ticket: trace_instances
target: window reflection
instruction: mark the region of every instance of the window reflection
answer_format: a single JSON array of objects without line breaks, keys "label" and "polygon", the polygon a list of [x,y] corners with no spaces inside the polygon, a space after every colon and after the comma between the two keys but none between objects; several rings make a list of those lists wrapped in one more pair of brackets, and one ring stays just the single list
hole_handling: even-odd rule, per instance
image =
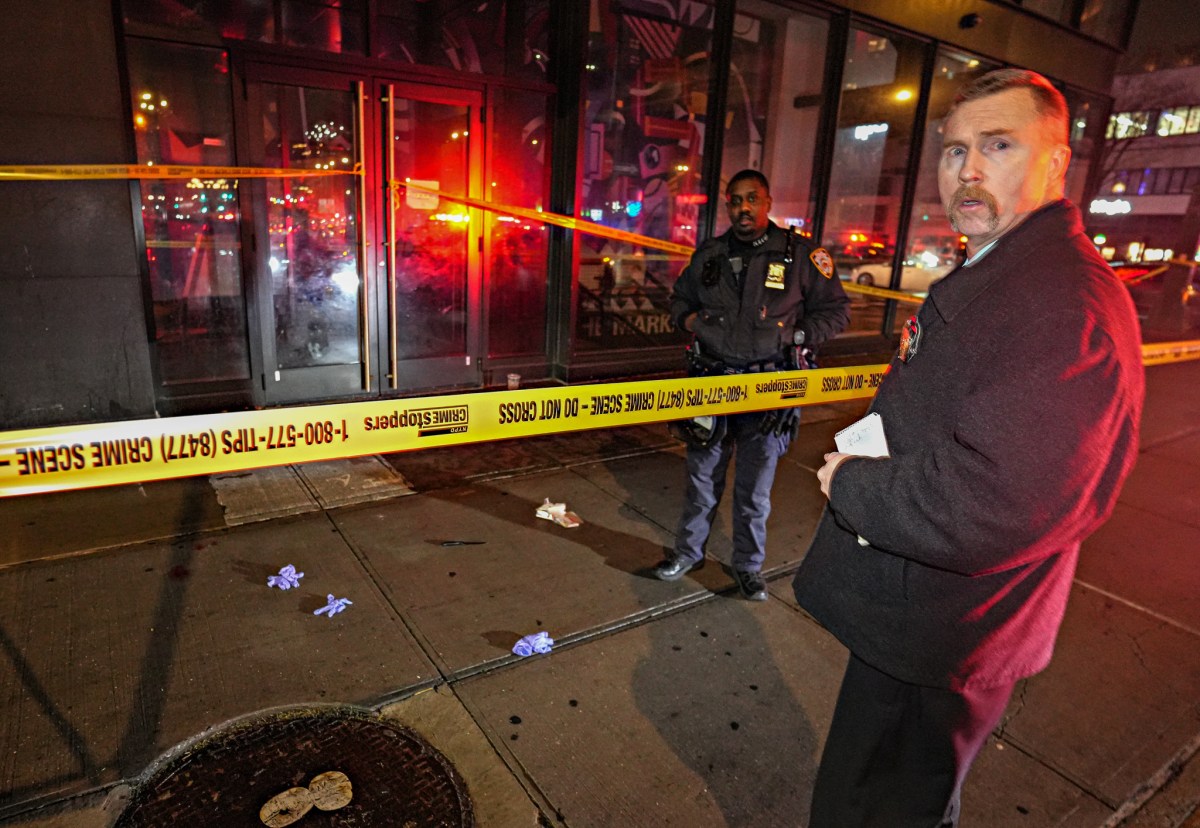
[{"label": "window reflection", "polygon": [[[488,347],[491,356],[543,353],[545,349],[548,225],[498,214],[491,214],[491,256],[488,284]],[[488,184],[488,194],[491,201],[531,209],[543,208],[546,179],[547,102],[545,96],[514,90],[501,90],[495,104],[493,166]]]},{"label": "window reflection", "polygon": [[378,0],[376,17],[378,56],[405,62],[445,67],[459,71],[496,75],[543,82],[548,80],[549,0],[496,0],[476,4],[470,13],[464,13],[462,0]]},{"label": "window reflection", "polygon": [[273,41],[275,37],[275,18],[272,0],[252,0],[216,2],[209,0],[121,0],[124,21],[128,30],[138,30],[146,27],[163,28],[194,37],[218,37],[256,41]]},{"label": "window reflection", "polygon": [[[700,175],[710,79],[716,70],[709,61],[715,8],[709,2],[687,0],[593,0],[586,67],[581,217],[607,226],[694,247],[704,196]],[[576,348],[587,349],[678,343],[667,314],[670,288],[685,262],[685,258],[581,233]]]},{"label": "window reflection", "polygon": [[[248,378],[249,372],[239,235],[238,181],[196,178],[187,181],[150,179],[140,182],[141,206],[159,368],[163,384]],[[235,163],[226,53],[217,49],[181,46],[131,39],[127,42],[138,163],[226,166]]]},{"label": "window reflection", "polygon": [[1080,19],[1080,31],[1114,45],[1124,46],[1127,40],[1126,26],[1129,16],[1130,0],[1086,0]]},{"label": "window reflection", "polygon": [[[779,224],[792,226],[811,236],[816,202],[812,189],[812,172],[823,99],[822,94],[829,25],[826,19],[779,8],[774,4],[752,0],[741,0],[735,20],[733,47],[727,99],[731,118],[725,133],[722,161],[722,185],[743,168],[761,169],[770,181],[773,205],[772,218]],[[719,209],[716,213],[716,232],[722,232],[729,227],[727,212]]]},{"label": "window reflection", "polygon": [[[834,256],[841,278],[886,288],[893,279],[890,263],[894,257],[918,92],[920,88],[923,49],[919,43],[894,35],[885,35],[862,29],[852,29],[846,56],[823,241]],[[855,296],[850,332],[879,333],[882,327],[882,300]],[[878,285],[886,277],[887,283]]]},{"label": "window reflection", "polygon": [[120,0],[124,18],[128,31],[149,35],[165,30],[187,35],[191,39],[216,40],[220,38],[281,43],[285,45],[307,47],[335,53],[365,54],[366,0],[200,0]]},{"label": "window reflection", "polygon": [[468,307],[468,240],[470,236],[470,213],[464,206],[439,196],[437,190],[453,197],[468,196],[470,143],[478,138],[470,134],[469,107],[396,97],[394,103],[396,132],[392,148],[397,181],[419,184],[405,188],[396,202],[396,279],[394,301],[399,359],[457,356],[467,353]]},{"label": "window reflection", "polygon": [[1065,195],[1078,205],[1082,204],[1090,171],[1098,156],[1098,149],[1103,143],[1103,122],[1099,120],[1105,111],[1105,99],[1068,89],[1063,91],[1070,115],[1069,143],[1072,154],[1065,181]]},{"label": "window reflection", "polygon": [[278,0],[282,44],[303,47],[308,47],[335,53],[365,54],[365,0],[338,0],[332,3],[327,0]]},{"label": "window reflection", "polygon": [[[266,180],[270,245],[268,263],[272,288],[277,368],[286,369],[338,364],[353,364],[359,361],[358,309],[360,284],[357,233],[357,181],[350,174],[333,176],[273,178]],[[352,171],[354,162],[354,116],[351,96],[344,92],[264,84],[266,164],[274,167]]]}]

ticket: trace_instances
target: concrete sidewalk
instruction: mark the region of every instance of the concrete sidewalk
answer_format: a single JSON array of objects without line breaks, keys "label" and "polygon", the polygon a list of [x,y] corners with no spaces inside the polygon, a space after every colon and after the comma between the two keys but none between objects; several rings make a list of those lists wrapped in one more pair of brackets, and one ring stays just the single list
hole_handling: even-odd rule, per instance
[{"label": "concrete sidewalk", "polygon": [[[411,729],[452,764],[468,791],[475,825],[804,826],[811,784],[847,653],[794,604],[789,584],[823,504],[813,472],[837,429],[861,415],[862,403],[808,408],[800,438],[779,469],[770,528],[771,601],[757,605],[739,599],[729,575],[714,564],[676,583],[657,582],[648,572],[669,546],[684,487],[682,453],[659,426],[592,432],[234,475],[0,501],[0,825],[112,826],[140,782],[155,783],[158,770],[272,711],[351,710]],[[1023,683],[967,785],[963,826],[1190,826],[1200,823],[1200,609],[1200,362],[1150,368],[1141,457],[1112,520],[1086,544],[1056,656],[1049,670]],[[568,530],[534,516],[543,499],[566,503],[585,523]],[[521,636],[541,630],[556,639],[552,653],[518,659],[510,649]],[[296,590],[269,590],[265,579],[289,562],[306,575]],[[718,562],[729,549],[727,509],[709,546]],[[354,602],[333,618],[314,615],[331,594]],[[365,824],[314,810],[299,825]],[[257,813],[230,813],[227,825],[261,825]]]}]

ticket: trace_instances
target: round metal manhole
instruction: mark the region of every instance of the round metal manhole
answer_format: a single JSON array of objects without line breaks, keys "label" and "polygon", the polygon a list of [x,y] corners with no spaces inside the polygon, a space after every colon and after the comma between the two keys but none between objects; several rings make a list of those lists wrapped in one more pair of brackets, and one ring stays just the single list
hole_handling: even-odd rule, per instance
[{"label": "round metal manhole", "polygon": [[209,826],[258,828],[291,824],[299,828],[359,827],[384,828],[467,828],[474,825],[473,809],[465,784],[448,759],[412,731],[360,711],[304,709],[285,711],[241,723],[198,742],[165,763],[138,787],[114,828],[161,828],[168,825]]}]

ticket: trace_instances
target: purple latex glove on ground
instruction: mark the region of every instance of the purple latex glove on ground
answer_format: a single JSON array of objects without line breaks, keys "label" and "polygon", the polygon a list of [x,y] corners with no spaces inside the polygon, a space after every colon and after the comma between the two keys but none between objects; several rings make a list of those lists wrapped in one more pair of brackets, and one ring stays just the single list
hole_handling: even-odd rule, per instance
[{"label": "purple latex glove on ground", "polygon": [[550,652],[554,642],[545,631],[522,637],[513,647],[512,652],[520,657],[526,657],[535,653],[542,654]]},{"label": "purple latex glove on ground", "polygon": [[289,564],[281,568],[278,575],[269,576],[266,584],[270,587],[277,587],[282,590],[286,590],[299,586],[299,579],[305,576],[303,572],[297,573],[295,567]]},{"label": "purple latex glove on ground", "polygon": [[336,614],[342,611],[353,602],[345,598],[336,598],[331,594],[327,594],[327,605],[314,611],[313,615],[319,615],[325,613],[331,618]]}]

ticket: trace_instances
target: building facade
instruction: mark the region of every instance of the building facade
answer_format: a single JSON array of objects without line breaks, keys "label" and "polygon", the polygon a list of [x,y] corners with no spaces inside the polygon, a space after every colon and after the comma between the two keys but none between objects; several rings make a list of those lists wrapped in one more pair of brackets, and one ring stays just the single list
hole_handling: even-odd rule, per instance
[{"label": "building facade", "polygon": [[1089,203],[1089,225],[1102,252],[1110,261],[1153,264],[1181,256],[1200,262],[1200,228],[1195,220],[1200,214],[1200,65],[1116,76],[1113,87],[1114,103],[1103,152],[1096,157],[1101,183],[1096,197]]},{"label": "building facade", "polygon": [[[492,388],[514,372],[531,384],[679,373],[683,339],[667,325],[666,299],[691,247],[724,228],[723,181],[748,166],[771,178],[775,220],[819,240],[833,252],[844,278],[881,287],[927,284],[951,266],[959,248],[938,204],[935,176],[940,121],[957,87],[986,70],[1007,64],[1036,69],[1060,84],[1073,111],[1070,195],[1083,196],[1108,124],[1110,83],[1137,0],[843,0],[835,3],[746,0],[50,0],[8,9],[0,118],[0,310],[0,429]],[[830,360],[887,352],[903,314],[891,300],[856,297],[852,329],[826,349]],[[64,165],[57,177],[31,180],[24,166]],[[90,165],[138,165],[105,179]]]}]

